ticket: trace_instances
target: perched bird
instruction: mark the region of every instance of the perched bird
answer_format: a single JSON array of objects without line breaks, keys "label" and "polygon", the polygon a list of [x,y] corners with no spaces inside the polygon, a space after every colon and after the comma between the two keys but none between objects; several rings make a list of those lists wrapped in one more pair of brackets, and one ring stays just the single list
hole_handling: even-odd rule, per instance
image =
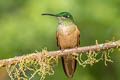
[{"label": "perched bird", "polygon": [[[62,50],[67,49],[78,47],[80,43],[80,32],[77,27],[77,25],[75,25],[72,15],[68,12],[60,12],[62,13],[54,14],[50,14],[46,13],[41,15],[46,15],[55,16],[58,20],[58,25],[56,33],[57,42],[57,46]],[[76,68],[77,61],[75,60],[75,56],[71,55],[66,55],[62,57],[62,62],[65,74],[70,78],[72,78]]]}]

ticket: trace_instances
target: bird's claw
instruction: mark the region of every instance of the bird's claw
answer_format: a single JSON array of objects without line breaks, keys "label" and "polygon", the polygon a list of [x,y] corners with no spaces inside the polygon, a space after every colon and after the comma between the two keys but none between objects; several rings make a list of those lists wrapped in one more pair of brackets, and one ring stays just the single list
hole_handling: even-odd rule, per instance
[{"label": "bird's claw", "polygon": [[65,49],[61,49],[62,53]]}]

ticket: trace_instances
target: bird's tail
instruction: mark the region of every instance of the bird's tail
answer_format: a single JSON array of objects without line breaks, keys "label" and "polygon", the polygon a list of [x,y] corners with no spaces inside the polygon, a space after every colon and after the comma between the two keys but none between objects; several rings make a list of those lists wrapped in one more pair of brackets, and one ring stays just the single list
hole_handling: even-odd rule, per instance
[{"label": "bird's tail", "polygon": [[76,68],[76,65],[77,61],[75,60],[75,56],[71,55],[66,55],[62,57],[62,62],[65,74],[70,78],[72,78]]}]

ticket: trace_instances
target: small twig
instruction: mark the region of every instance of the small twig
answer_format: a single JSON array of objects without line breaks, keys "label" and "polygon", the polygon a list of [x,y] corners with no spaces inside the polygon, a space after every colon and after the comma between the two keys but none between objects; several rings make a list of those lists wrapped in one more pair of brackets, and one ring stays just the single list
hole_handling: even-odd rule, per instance
[{"label": "small twig", "polygon": [[[65,49],[64,51],[59,50],[55,51],[50,51],[46,53],[47,55],[52,56],[56,56],[56,55],[60,56],[69,54],[76,53],[80,54],[81,53],[85,53],[91,51],[98,51],[105,50],[113,48],[117,48],[120,47],[120,40],[112,42],[110,42],[102,44],[98,44],[94,45],[81,47],[69,49]],[[24,57],[28,58],[27,57],[25,54],[24,56],[20,56],[12,58],[0,60],[0,67],[4,67],[8,65],[8,64],[12,64],[16,62],[18,62],[22,59],[24,58],[22,57],[26,58]],[[33,58],[38,58],[38,56],[41,57],[41,52],[36,52],[38,53],[27,54],[30,56],[35,57]]]}]

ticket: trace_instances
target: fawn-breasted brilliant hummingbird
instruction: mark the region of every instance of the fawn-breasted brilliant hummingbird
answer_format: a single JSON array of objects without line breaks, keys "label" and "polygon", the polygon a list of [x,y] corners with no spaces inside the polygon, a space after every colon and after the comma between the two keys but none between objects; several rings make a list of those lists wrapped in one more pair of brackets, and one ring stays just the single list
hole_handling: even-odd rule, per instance
[{"label": "fawn-breasted brilliant hummingbird", "polygon": [[[62,50],[67,49],[78,47],[80,43],[80,32],[77,27],[77,25],[75,25],[72,15],[68,12],[62,12],[57,14],[53,14],[45,13],[41,15],[45,15],[54,16],[58,19],[58,25],[56,33],[57,42],[57,46]],[[77,61],[75,60],[75,56],[71,55],[64,55],[62,58],[62,62],[65,74],[70,78],[72,78],[76,68]]]}]

